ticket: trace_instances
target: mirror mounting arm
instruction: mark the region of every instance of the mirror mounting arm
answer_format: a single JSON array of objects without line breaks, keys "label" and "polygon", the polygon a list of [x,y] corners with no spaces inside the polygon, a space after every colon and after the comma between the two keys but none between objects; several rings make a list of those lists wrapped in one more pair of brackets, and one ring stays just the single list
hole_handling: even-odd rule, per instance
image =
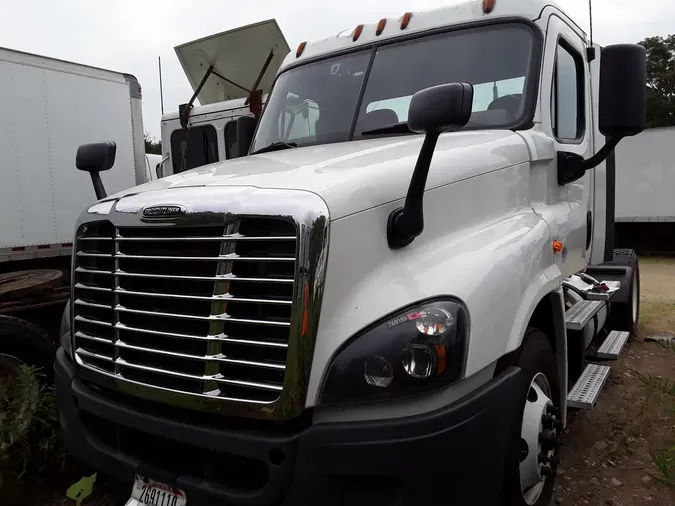
[{"label": "mirror mounting arm", "polygon": [[90,174],[91,179],[94,189],[97,200],[101,200],[107,196],[107,194],[101,179],[100,172],[95,171],[91,171]]},{"label": "mirror mounting arm", "polygon": [[408,245],[421,234],[424,228],[423,209],[423,199],[428,175],[435,147],[441,132],[429,132],[425,137],[412,175],[405,202],[404,207],[397,209],[390,214],[387,225],[387,233],[388,241],[390,249],[399,249]]},{"label": "mirror mounting arm", "polygon": [[613,136],[608,138],[604,146],[594,155],[590,159],[585,159],[579,155],[572,153],[562,151],[558,152],[558,182],[561,186],[575,181],[583,177],[586,171],[594,168],[605,160],[611,153],[623,137],[621,136]]}]

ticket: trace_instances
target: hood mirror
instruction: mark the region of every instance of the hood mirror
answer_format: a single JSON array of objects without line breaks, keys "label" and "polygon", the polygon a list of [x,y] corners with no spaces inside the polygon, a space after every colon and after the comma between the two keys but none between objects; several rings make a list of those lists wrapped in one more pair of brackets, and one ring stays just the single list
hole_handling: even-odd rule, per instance
[{"label": "hood mirror", "polygon": [[407,246],[422,233],[424,227],[423,212],[423,199],[428,173],[437,141],[441,133],[458,130],[467,124],[471,115],[473,100],[473,85],[465,83],[450,83],[436,86],[419,91],[413,97],[410,103],[408,115],[408,127],[411,131],[426,134],[411,178],[404,207],[397,209],[390,214],[387,227],[388,242],[391,249],[397,249]]}]

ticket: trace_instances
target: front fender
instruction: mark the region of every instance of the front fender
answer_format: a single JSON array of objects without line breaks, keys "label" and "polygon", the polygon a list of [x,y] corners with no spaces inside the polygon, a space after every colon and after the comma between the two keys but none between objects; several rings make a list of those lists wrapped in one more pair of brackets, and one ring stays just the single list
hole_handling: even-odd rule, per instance
[{"label": "front fender", "polygon": [[[323,305],[308,392],[307,405],[316,405],[323,376],[333,356],[348,339],[370,324],[412,302],[436,296],[451,295],[462,299],[469,310],[471,330],[464,377],[472,376],[494,363],[505,354],[519,347],[527,323],[538,302],[561,285],[561,273],[555,265],[549,229],[546,223],[527,205],[507,209],[514,200],[529,204],[526,185],[518,186],[519,167],[489,176],[499,179],[502,193],[493,193],[494,198],[476,202],[470,198],[472,184],[484,189],[485,183],[481,177],[450,186],[458,189],[441,188],[425,194],[425,231],[409,246],[400,250],[389,250],[386,238],[386,224],[389,214],[402,203],[396,202],[337,220],[332,223]],[[453,212],[431,212],[427,209],[442,208],[451,205]],[[459,190],[466,194],[461,200],[452,201],[453,194],[460,195]]]}]

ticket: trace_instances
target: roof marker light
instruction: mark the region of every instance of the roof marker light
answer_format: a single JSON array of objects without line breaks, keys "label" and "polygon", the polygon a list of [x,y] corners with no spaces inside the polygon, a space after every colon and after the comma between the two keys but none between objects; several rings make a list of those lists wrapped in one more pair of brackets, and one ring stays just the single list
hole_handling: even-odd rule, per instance
[{"label": "roof marker light", "polygon": [[382,18],[378,23],[376,29],[376,36],[380,36],[383,31],[386,25],[387,20],[386,18]]},{"label": "roof marker light", "polygon": [[357,41],[361,34],[365,25],[361,24],[354,29],[353,36],[353,40],[354,42]]},{"label": "roof marker light", "polygon": [[297,49],[296,54],[296,58],[298,58],[301,56],[305,49],[307,44],[306,40],[305,42],[300,43]]},{"label": "roof marker light", "polygon": [[487,14],[491,13],[494,8],[496,1],[497,0],[483,0],[483,11],[486,15]]},{"label": "roof marker light", "polygon": [[400,28],[402,30],[406,29],[413,15],[412,12],[406,12],[401,19]]}]

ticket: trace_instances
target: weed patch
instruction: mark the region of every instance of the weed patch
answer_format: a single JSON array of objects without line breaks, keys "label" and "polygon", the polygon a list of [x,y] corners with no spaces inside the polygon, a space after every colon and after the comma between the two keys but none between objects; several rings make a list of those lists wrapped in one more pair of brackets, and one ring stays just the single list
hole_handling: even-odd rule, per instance
[{"label": "weed patch", "polygon": [[650,454],[653,462],[658,471],[658,475],[653,477],[660,483],[670,488],[675,488],[675,443],[669,446],[660,450],[652,451]]}]

